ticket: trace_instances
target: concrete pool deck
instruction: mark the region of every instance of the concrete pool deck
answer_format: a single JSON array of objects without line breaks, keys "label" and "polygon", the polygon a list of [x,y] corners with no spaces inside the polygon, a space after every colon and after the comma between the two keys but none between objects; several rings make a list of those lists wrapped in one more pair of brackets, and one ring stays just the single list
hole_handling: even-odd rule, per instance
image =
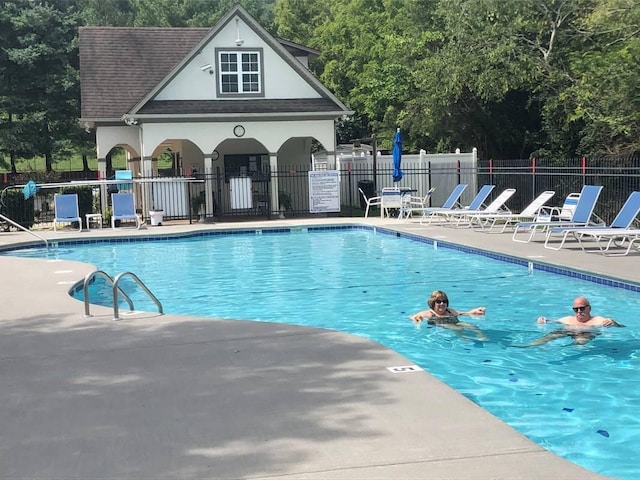
[{"label": "concrete pool deck", "polygon": [[[0,423],[0,473],[1,478],[63,479],[151,478],[282,479],[586,479],[605,478],[550,453],[425,372],[393,373],[388,368],[411,365],[406,358],[376,343],[344,333],[281,324],[221,320],[152,313],[123,314],[120,322],[112,322],[113,309],[91,305],[92,317],[85,318],[83,304],[66,294],[71,286],[95,269],[91,265],[0,256]],[[510,234],[490,234],[375,218],[331,218],[325,219],[160,226],[140,230],[100,229],[78,233],[39,231],[47,239],[83,239],[130,235],[166,235],[213,229],[274,227],[308,224],[362,224],[373,225],[640,283],[640,255],[612,258],[575,250],[572,245],[558,252],[544,249],[540,243],[522,244],[512,242]],[[25,232],[0,232],[0,248],[37,240]]]}]

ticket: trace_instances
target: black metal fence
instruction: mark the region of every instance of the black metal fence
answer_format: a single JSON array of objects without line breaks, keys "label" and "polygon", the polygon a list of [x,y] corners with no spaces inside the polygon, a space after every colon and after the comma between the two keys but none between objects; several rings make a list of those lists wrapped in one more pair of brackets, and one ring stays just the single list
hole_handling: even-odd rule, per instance
[{"label": "black metal fence", "polygon": [[[603,191],[597,203],[595,213],[609,224],[632,191],[640,191],[640,158],[590,160],[582,158],[573,160],[536,160],[532,159],[503,161],[482,160],[474,167],[461,167],[457,165],[435,165],[404,162],[402,166],[404,177],[398,185],[414,190],[416,195],[423,195],[434,186],[438,195],[433,196],[433,205],[439,205],[457,183],[469,183],[466,194],[470,199],[482,184],[495,184],[493,198],[506,188],[516,188],[516,193],[506,205],[514,212],[520,211],[544,190],[554,190],[556,194],[549,204],[561,206],[568,193],[580,191],[584,184],[603,185]],[[286,167],[271,171],[267,168],[248,177],[230,178],[220,171],[210,174],[200,174],[190,181],[185,181],[184,177],[137,177],[133,188],[139,213],[148,220],[150,210],[164,210],[164,221],[179,220],[195,221],[199,220],[222,221],[314,216],[309,211],[309,166]],[[348,165],[339,171],[340,212],[329,214],[339,216],[363,216],[364,204],[359,188],[368,196],[374,196],[384,187],[393,185],[392,168],[378,165],[375,174],[372,168]],[[88,182],[97,179],[95,172],[65,172],[64,177],[22,174],[18,175],[0,174],[0,188],[5,201],[9,191],[18,191],[20,185],[34,178],[41,185],[65,181]],[[31,206],[17,216],[33,216],[32,225],[46,227],[53,219],[53,195],[65,187],[40,189]],[[114,188],[93,185],[93,211],[98,212],[110,203],[108,195]],[[7,214],[7,202],[0,202],[0,213]],[[14,200],[11,204],[12,209],[20,208]]]}]

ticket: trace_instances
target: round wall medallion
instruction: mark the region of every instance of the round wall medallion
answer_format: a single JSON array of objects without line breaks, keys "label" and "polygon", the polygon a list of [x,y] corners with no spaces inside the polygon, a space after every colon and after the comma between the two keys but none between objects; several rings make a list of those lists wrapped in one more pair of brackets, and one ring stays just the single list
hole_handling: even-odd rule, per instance
[{"label": "round wall medallion", "polygon": [[219,157],[219,152],[216,150],[214,150],[211,155],[211,159],[214,161],[216,161]]},{"label": "round wall medallion", "polygon": [[233,130],[234,135],[237,137],[242,137],[245,133],[245,128],[241,125],[236,125]]}]

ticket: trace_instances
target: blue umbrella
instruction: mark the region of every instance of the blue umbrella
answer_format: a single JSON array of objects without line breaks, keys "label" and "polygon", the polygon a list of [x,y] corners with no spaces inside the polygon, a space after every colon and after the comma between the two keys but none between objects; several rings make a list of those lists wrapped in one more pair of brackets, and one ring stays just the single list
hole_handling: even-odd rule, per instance
[{"label": "blue umbrella", "polygon": [[395,132],[392,155],[393,153],[393,165],[394,163],[393,180],[395,182],[399,182],[403,177],[403,173],[400,167],[401,166],[402,148],[402,143],[400,129],[398,128],[396,134]]}]

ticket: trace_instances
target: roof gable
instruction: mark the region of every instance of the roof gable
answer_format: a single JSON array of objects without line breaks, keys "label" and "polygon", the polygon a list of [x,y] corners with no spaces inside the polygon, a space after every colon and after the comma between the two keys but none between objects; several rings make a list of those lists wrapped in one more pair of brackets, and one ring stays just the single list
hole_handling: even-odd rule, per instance
[{"label": "roof gable", "polygon": [[[272,36],[249,15],[240,5],[236,5],[211,28],[139,28],[83,27],[80,31],[80,49],[82,112],[83,119],[119,119],[128,114],[157,111],[159,106],[149,108],[148,102],[170,99],[158,94],[171,88],[171,83],[186,70],[197,68],[197,74],[202,76],[198,66],[212,62],[199,55],[221,35],[229,36],[232,27],[235,40],[236,33],[234,19],[239,18],[244,35],[251,34],[260,38],[273,58],[274,53],[280,63],[284,63],[314,95],[302,94],[302,98],[316,97],[334,105],[334,111],[348,113],[346,107],[309,71],[290,52],[292,45],[289,41],[284,45]],[[305,101],[294,103],[301,106],[314,104]],[[225,110],[229,110],[229,102],[226,98]],[[197,100],[197,97],[192,99],[180,98],[175,100]],[[284,111],[291,107],[290,101]],[[301,45],[297,51],[304,51]],[[310,55],[316,52],[309,50]],[[268,103],[273,108],[273,102]]]}]

